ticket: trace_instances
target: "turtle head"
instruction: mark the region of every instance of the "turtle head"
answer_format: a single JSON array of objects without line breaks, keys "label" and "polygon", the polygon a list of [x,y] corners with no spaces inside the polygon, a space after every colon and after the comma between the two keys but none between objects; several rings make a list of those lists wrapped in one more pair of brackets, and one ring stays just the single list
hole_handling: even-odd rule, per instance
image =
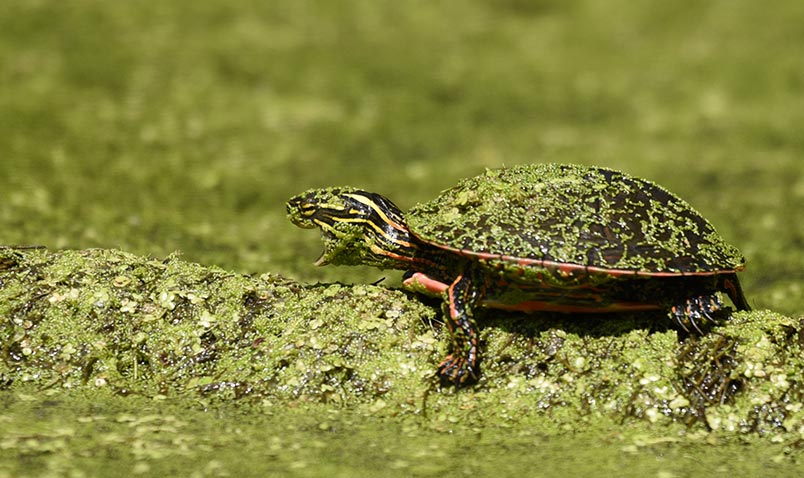
[{"label": "turtle head", "polygon": [[402,213],[391,201],[380,195],[353,188],[344,187],[310,190],[292,198],[287,203],[288,218],[296,225],[303,228],[321,228],[324,242],[324,250],[315,265],[356,265],[363,264],[377,266],[383,268],[405,268],[415,249]]}]

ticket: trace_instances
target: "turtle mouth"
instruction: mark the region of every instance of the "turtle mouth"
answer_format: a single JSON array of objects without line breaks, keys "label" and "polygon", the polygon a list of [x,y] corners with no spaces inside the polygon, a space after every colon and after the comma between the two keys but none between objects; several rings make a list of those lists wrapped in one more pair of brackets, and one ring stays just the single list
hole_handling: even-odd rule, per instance
[{"label": "turtle mouth", "polygon": [[[291,199],[286,203],[287,216],[291,223],[298,227],[305,229],[314,229],[319,226],[308,215],[303,213],[303,199],[300,195]],[[322,232],[324,244],[324,249],[318,258],[313,264],[317,266],[323,266],[328,264],[332,253],[332,248],[329,244],[335,239],[323,229]]]},{"label": "turtle mouth", "polygon": [[302,218],[298,216],[289,215],[289,220],[296,226],[305,229],[313,229],[317,227],[312,221]]}]

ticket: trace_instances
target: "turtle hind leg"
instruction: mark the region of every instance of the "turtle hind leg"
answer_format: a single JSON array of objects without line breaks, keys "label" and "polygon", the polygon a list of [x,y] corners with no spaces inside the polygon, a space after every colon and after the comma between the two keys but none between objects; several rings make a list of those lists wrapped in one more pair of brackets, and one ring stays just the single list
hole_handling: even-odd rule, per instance
[{"label": "turtle hind leg", "polygon": [[717,294],[690,297],[680,304],[671,307],[670,313],[672,320],[686,332],[692,334],[704,334],[706,330],[715,324],[719,323],[718,312],[723,309],[723,304],[720,298]]},{"label": "turtle hind leg", "polygon": [[718,290],[724,291],[729,297],[732,302],[737,309],[743,311],[749,311],[751,308],[746,299],[743,292],[738,278],[736,273],[732,273],[730,274],[723,274],[718,279]]}]

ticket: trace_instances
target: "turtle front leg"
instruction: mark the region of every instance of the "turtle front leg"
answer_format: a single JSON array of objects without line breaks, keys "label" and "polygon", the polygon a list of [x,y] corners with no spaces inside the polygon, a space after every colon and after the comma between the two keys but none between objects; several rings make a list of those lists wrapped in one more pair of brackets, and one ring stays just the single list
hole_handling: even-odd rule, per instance
[{"label": "turtle front leg", "polygon": [[480,374],[480,362],[479,335],[474,317],[474,309],[480,302],[482,293],[472,279],[466,275],[459,275],[447,289],[445,295],[444,313],[445,321],[452,338],[452,351],[441,363],[439,367],[439,374],[442,384],[452,384],[458,387],[476,382]]},{"label": "turtle front leg", "polygon": [[671,308],[671,317],[678,325],[688,333],[697,332],[699,335],[704,333],[700,326],[707,323],[717,323],[716,313],[723,308],[723,304],[720,298],[717,294],[698,296],[689,298],[684,302]]}]

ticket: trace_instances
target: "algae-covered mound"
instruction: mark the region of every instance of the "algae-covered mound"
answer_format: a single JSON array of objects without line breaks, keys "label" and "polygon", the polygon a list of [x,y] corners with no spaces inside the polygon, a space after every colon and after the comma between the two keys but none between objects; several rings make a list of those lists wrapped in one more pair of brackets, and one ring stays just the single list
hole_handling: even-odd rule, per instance
[{"label": "algae-covered mound", "polygon": [[348,398],[382,391],[408,376],[397,372],[385,361],[403,362],[393,357],[408,354],[408,371],[418,382],[436,341],[411,335],[416,325],[426,337],[429,329],[416,323],[433,312],[399,292],[368,286],[345,287],[338,285],[305,286],[270,274],[252,277],[186,262],[174,256],[161,260],[139,257],[113,250],[55,251],[0,248],[0,305],[2,352],[0,384],[12,388],[15,383],[34,381],[48,387],[107,387],[122,394],[169,395],[194,394],[230,398],[265,397],[333,399]]},{"label": "algae-covered mound", "polygon": [[305,285],[273,275],[249,276],[189,263],[173,255],[164,259],[143,258],[115,250],[49,251],[43,248],[0,248],[0,387],[83,388],[150,397],[195,397],[200,400],[255,401],[277,406],[311,402],[358,408],[366,413],[388,416],[428,415],[441,422],[530,423],[541,429],[575,427],[598,418],[667,424],[684,424],[695,429],[804,438],[804,362],[801,351],[804,340],[804,321],[765,312],[738,313],[702,337],[682,337],[657,325],[654,330],[629,316],[513,315],[488,310],[481,318],[485,348],[484,376],[475,388],[459,391],[439,388],[435,372],[449,342],[440,325],[438,304],[427,305],[401,291],[366,285]]}]

